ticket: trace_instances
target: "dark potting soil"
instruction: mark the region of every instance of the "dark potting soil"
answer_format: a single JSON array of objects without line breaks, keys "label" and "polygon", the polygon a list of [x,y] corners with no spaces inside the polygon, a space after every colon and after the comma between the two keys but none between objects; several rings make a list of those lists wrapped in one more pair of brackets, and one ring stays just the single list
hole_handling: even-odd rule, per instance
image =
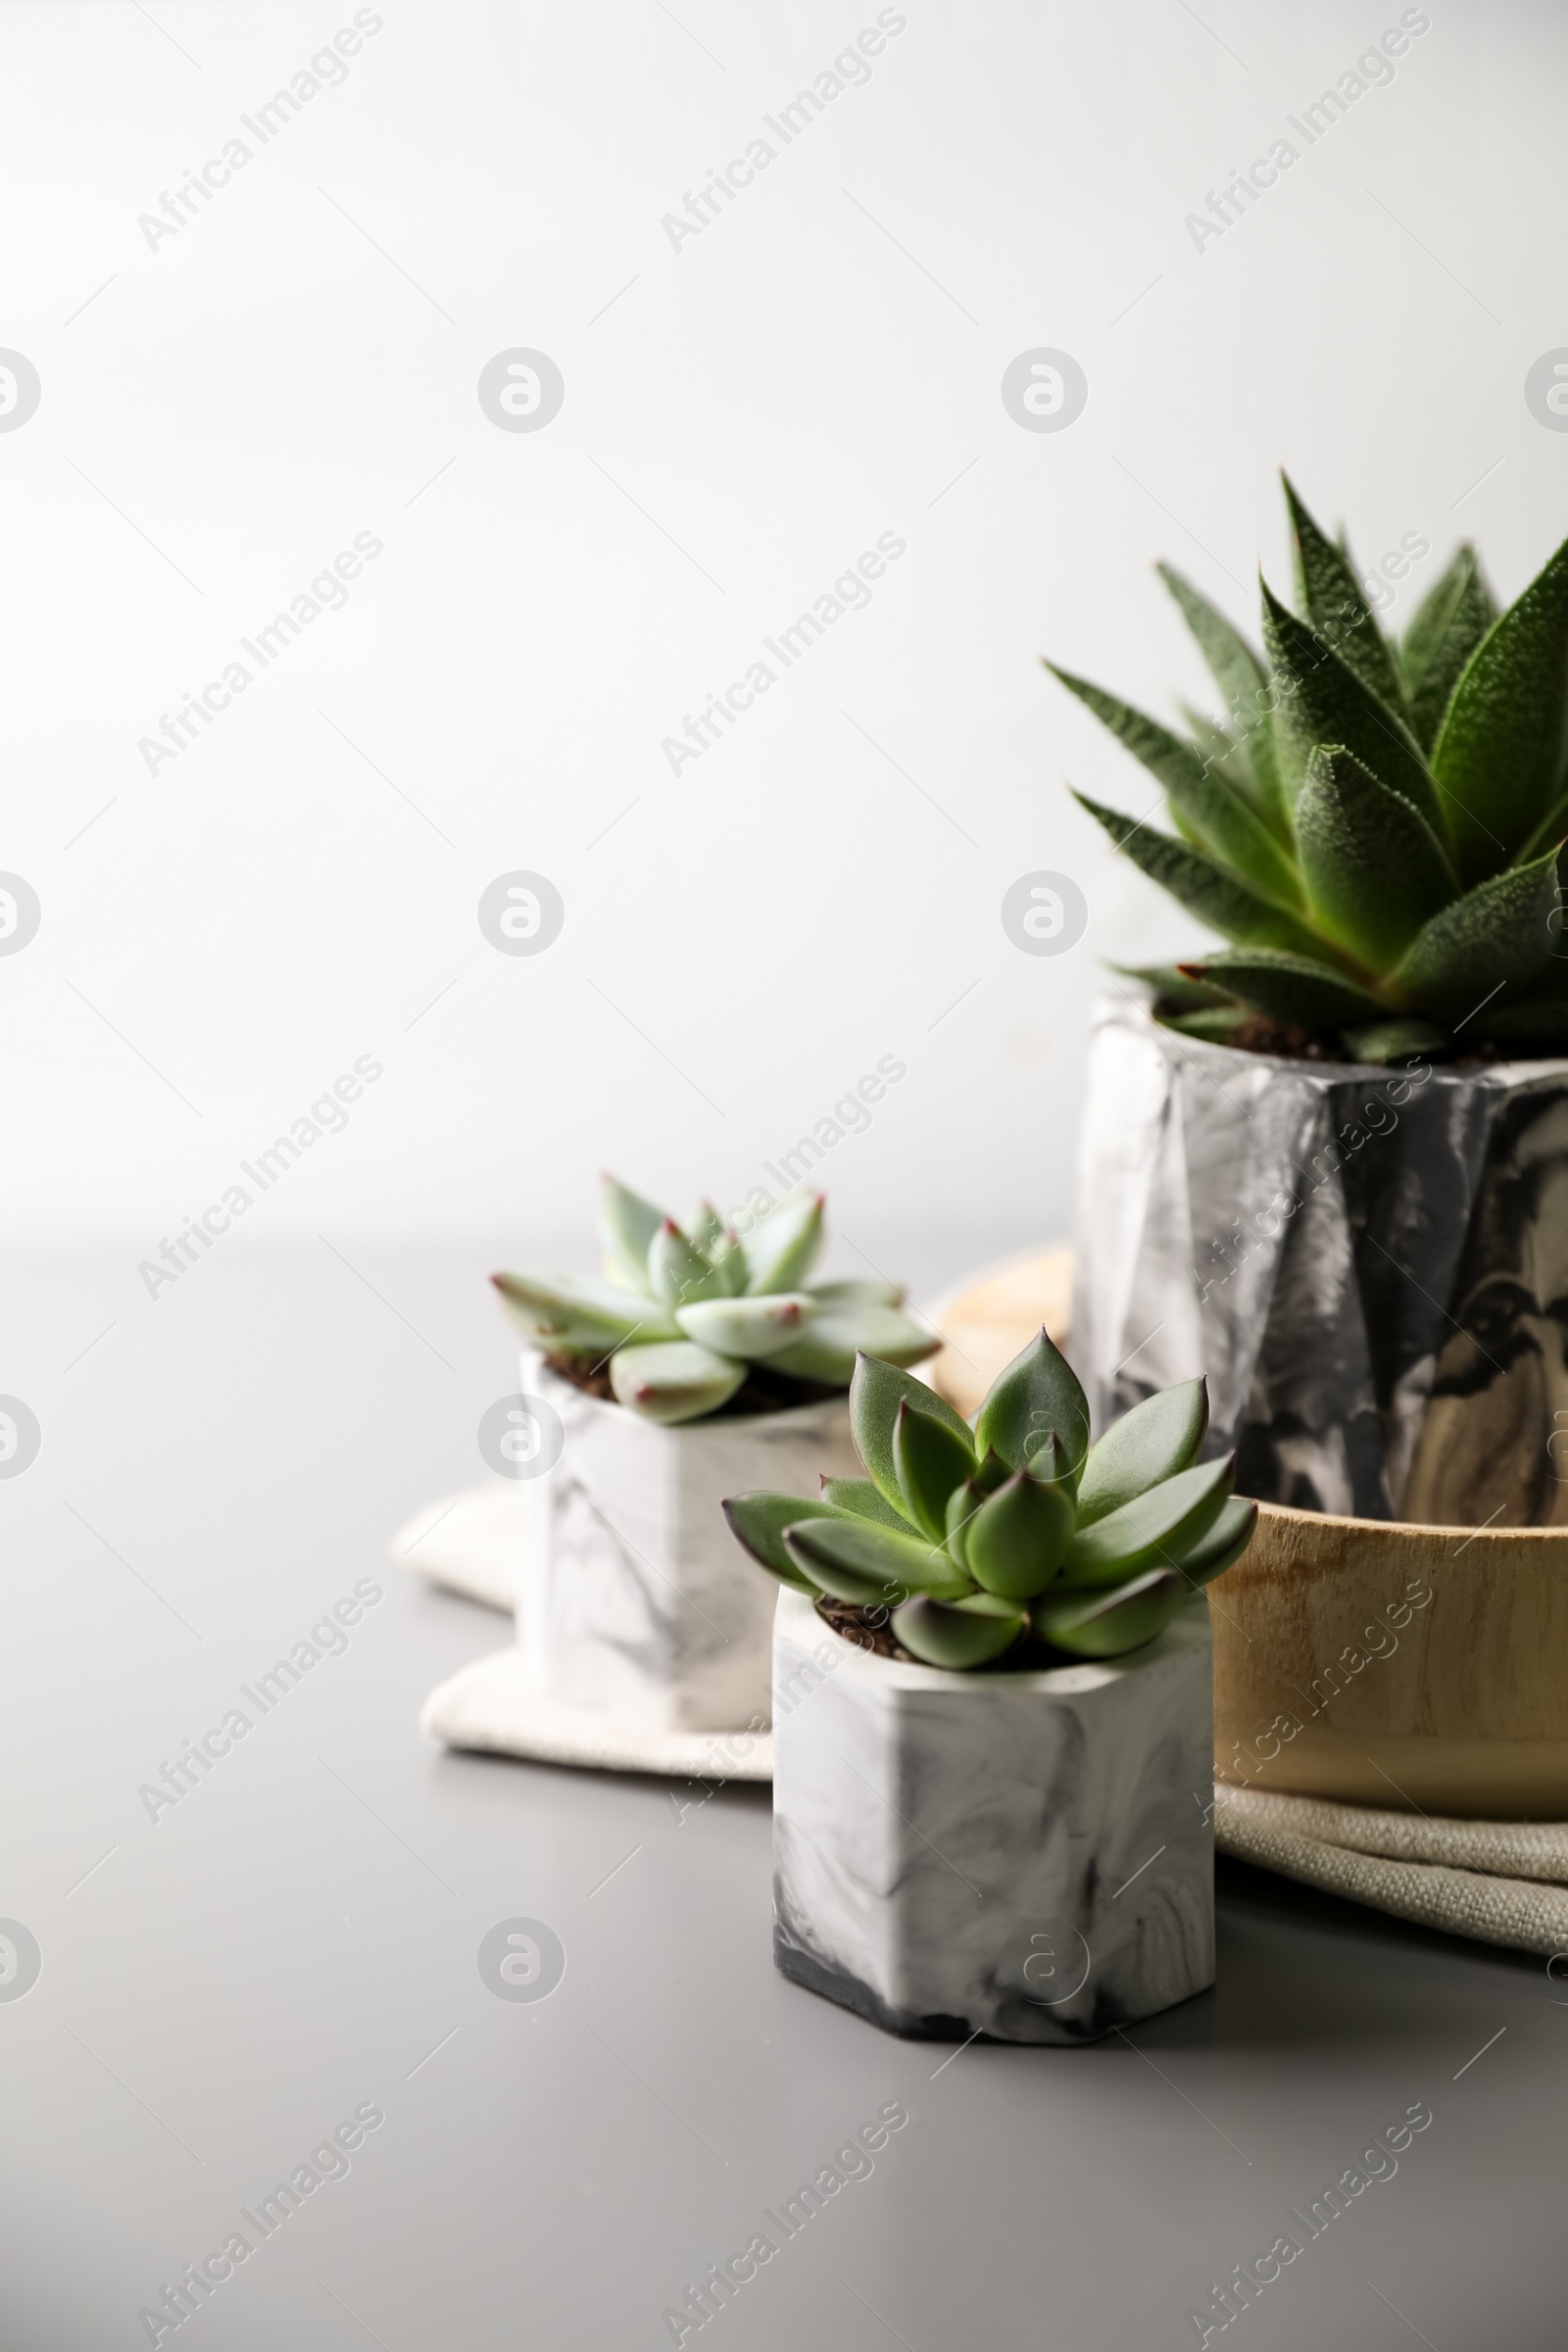
[{"label": "dark potting soil", "polygon": [[[853,1645],[898,1662],[920,1664],[892,1632],[887,1608],[867,1609],[822,1594],[814,1601],[815,1612],[832,1631]],[[1012,1674],[1093,1663],[1050,1646],[1028,1632],[1000,1657],[978,1668],[964,1670],[965,1679],[981,1679],[990,1674]]]},{"label": "dark potting soil", "polygon": [[[777,1412],[798,1405],[843,1396],[846,1392],[829,1384],[797,1379],[755,1364],[735,1396],[704,1420],[736,1418]],[[609,1357],[597,1361],[564,1352],[548,1352],[543,1359],[548,1368],[584,1393],[604,1401],[616,1402],[609,1372]]]},{"label": "dark potting soil", "polygon": [[[1250,1014],[1225,1042],[1233,1049],[1276,1057],[1325,1063],[1347,1063],[1348,1055],[1342,1041],[1275,1021],[1261,1014]],[[1445,1069],[1471,1070],[1492,1065],[1504,1057],[1491,1045],[1478,1045],[1452,1054],[1426,1054],[1422,1057]],[[1153,1006],[1156,1016],[1181,1011],[1182,1006],[1157,1000]],[[1397,1070],[1398,1064],[1351,1064],[1378,1071]],[[1515,1058],[1535,1058],[1526,1054]]]}]

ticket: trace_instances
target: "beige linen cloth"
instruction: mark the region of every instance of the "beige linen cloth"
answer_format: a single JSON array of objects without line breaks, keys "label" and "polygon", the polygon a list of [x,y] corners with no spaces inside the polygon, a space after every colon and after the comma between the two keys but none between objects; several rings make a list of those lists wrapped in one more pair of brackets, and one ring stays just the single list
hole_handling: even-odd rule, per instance
[{"label": "beige linen cloth", "polygon": [[1568,1823],[1478,1821],[1381,1811],[1372,1808],[1216,1785],[1214,1822],[1218,1850],[1423,1926],[1490,1942],[1568,1958]]},{"label": "beige linen cloth", "polygon": [[[1214,1823],[1219,1851],[1423,1926],[1539,1953],[1568,1955],[1568,1824],[1485,1822],[1409,1814],[1216,1785]],[[421,1728],[447,1744],[554,1763],[709,1782],[770,1779],[772,1750],[766,1735],[683,1734],[653,1730],[556,1704],[527,1684],[519,1649],[511,1645],[460,1671],[430,1693],[421,1716]],[[394,1565],[511,1616],[518,1537],[514,1485],[498,1479],[430,1505],[399,1530],[390,1548]]]},{"label": "beige linen cloth", "polygon": [[[669,1732],[558,1704],[528,1683],[520,1650],[514,1644],[478,1660],[434,1689],[421,1711],[421,1729],[453,1747],[511,1755],[534,1761],[612,1771],[644,1772],[686,1782],[767,1781],[771,1779],[771,1742],[768,1734]],[[395,1566],[512,1617],[519,1534],[515,1485],[498,1478],[436,1502],[408,1521],[394,1536],[389,1553]]]}]

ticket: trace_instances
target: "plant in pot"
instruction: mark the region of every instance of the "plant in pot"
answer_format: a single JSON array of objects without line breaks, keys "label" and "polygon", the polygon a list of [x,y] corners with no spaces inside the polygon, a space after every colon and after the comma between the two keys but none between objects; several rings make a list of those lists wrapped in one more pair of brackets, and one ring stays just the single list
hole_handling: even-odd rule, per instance
[{"label": "plant in pot", "polygon": [[1074,1374],[1044,1332],[994,1382],[971,1426],[909,1372],[863,1356],[856,1368],[849,1408],[864,1477],[825,1477],[817,1503],[771,1492],[737,1495],[723,1505],[735,1536],[780,1586],[774,1667],[775,1960],[786,1974],[899,2034],[1049,2042],[1088,2040],[1200,1991],[1213,1979],[1210,1644],[1202,1588],[1248,1546],[1257,1505],[1233,1497],[1230,1460],[1198,1463],[1208,1417],[1200,1379],[1147,1399],[1089,1448],[1087,1403]]},{"label": "plant in pot", "polygon": [[1054,673],[1159,780],[1173,833],[1077,796],[1128,858],[1228,944],[1174,966],[1137,969],[1096,1021],[1082,1159],[1073,1343],[1099,1424],[1151,1390],[1205,1366],[1213,1395],[1212,1446],[1235,1446],[1244,1493],[1310,1510],[1440,1524],[1568,1522],[1568,1491],[1548,1448],[1568,1403],[1559,1306],[1568,1285],[1568,948],[1561,934],[1568,691],[1568,545],[1499,617],[1471,548],[1461,548],[1396,640],[1385,635],[1347,552],[1324,535],[1288,483],[1300,611],[1263,591],[1263,657],[1178,573],[1161,571],[1211,668],[1226,713],[1175,732],[1075,675]]},{"label": "plant in pot", "polygon": [[559,1701],[671,1731],[758,1729],[768,1721],[771,1606],[739,1568],[718,1518],[718,1501],[734,1485],[760,1479],[805,1492],[824,1460],[852,1465],[846,1397],[858,1347],[874,1348],[903,1364],[927,1356],[936,1341],[903,1309],[902,1294],[879,1282],[808,1283],[823,1242],[823,1197],[788,1197],[742,1236],[706,1205],[687,1230],[608,1176],[600,1196],[603,1277],[522,1272],[492,1277],[510,1315],[525,1336],[520,1388],[560,1421],[559,1460],[521,1484],[523,1547],[517,1617],[525,1673]]}]

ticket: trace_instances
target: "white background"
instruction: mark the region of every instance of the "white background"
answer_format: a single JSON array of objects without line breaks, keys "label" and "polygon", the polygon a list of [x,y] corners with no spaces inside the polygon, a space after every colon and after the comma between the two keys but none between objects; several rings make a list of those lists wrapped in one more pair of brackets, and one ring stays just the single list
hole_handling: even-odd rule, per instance
[{"label": "white background", "polygon": [[[871,1256],[940,1232],[956,1263],[1066,1230],[1087,1009],[1105,958],[1143,958],[1199,943],[1066,799],[1065,779],[1141,812],[1153,788],[1038,666],[1045,652],[1167,715],[1202,675],[1150,564],[1163,554],[1250,626],[1258,561],[1285,584],[1280,462],[1328,524],[1348,519],[1363,565],[1414,531],[1433,540],[1426,579],[1464,531],[1511,597],[1563,534],[1568,446],[1524,407],[1529,364],[1568,338],[1560,251],[1565,20],[1546,5],[1432,5],[1429,30],[1228,233],[1198,250],[1184,220],[1400,18],[1394,5],[906,6],[906,28],[717,221],[674,251],[661,221],[875,19],[872,5],[405,6],[199,217],[152,251],[137,223],[353,17],[349,5],[194,6],[10,6],[0,20],[3,342],[39,368],[39,412],[0,443],[7,749],[0,857],[43,901],[38,938],[0,965],[6,1082],[5,1211],[14,1232],[111,1238],[135,1265],[361,1054],[385,1077],[240,1226],[230,1249],[301,1234],[502,1237],[517,1253],[581,1246],[599,1165],[679,1204],[706,1189],[727,1205],[884,1054],[908,1074],[821,1171],[842,1225]],[[660,743],[885,531],[908,554],[718,746],[672,777]],[[149,776],[137,742],[362,531],[385,554],[193,747]],[[479,892],[513,867],[545,871],[565,899],[564,933],[542,956],[503,957],[478,933]],[[1039,344],[1068,349],[1088,372],[1088,410],[1063,433],[1021,431],[999,399],[1006,363]],[[1074,875],[1092,913],[1071,954],[1028,958],[1002,932],[1004,890],[1039,866]],[[543,348],[564,372],[564,411],[540,433],[498,431],[475,398],[485,361],[514,345]]]}]

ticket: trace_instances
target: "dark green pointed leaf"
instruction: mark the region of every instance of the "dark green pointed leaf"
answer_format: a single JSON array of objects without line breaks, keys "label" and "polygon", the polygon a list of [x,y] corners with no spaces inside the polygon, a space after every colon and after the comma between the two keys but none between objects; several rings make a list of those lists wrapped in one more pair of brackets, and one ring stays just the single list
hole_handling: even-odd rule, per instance
[{"label": "dark green pointed leaf", "polygon": [[1161,1634],[1191,1592],[1180,1576],[1155,1569],[1118,1586],[1104,1594],[1074,1598],[1052,1592],[1034,1603],[1031,1617],[1037,1637],[1070,1655],[1088,1659],[1110,1659],[1144,1646]]},{"label": "dark green pointed leaf", "polygon": [[1007,1365],[991,1386],[976,1417],[975,1442],[983,1454],[992,1447],[1011,1469],[1019,1468],[1054,1429],[1075,1464],[1081,1461],[1088,1446],[1089,1416],[1084,1393],[1070,1367],[1043,1328],[1035,1339]]},{"label": "dark green pointed leaf", "polygon": [[1252,779],[1256,811],[1280,838],[1288,838],[1288,826],[1276,767],[1267,676],[1261,661],[1238,630],[1174,568],[1161,563],[1156,569],[1183,612],[1224,700],[1229,728],[1243,750]]},{"label": "dark green pointed leaf", "polygon": [[1369,1022],[1386,1010],[1380,1001],[1317,959],[1262,949],[1233,951],[1198,961],[1187,967],[1195,977],[1214,980],[1242,1002],[1272,1020],[1308,1030],[1337,1029]]},{"label": "dark green pointed leaf", "polygon": [[809,1589],[784,1547],[783,1530],[810,1515],[836,1519],[853,1515],[827,1500],[812,1503],[797,1495],[759,1491],[723,1499],[721,1507],[733,1534],[755,1560],[780,1581],[803,1590]]},{"label": "dark green pointed leaf", "polygon": [[904,1516],[904,1503],[893,1451],[894,1428],[900,1403],[904,1400],[947,1426],[965,1446],[972,1442],[968,1424],[943,1398],[911,1374],[863,1353],[857,1360],[850,1389],[851,1433],[863,1465],[883,1498]]},{"label": "dark green pointed leaf", "polygon": [[1336,652],[1352,674],[1401,721],[1407,718],[1404,697],[1390,652],[1346,553],[1324,536],[1286,476],[1282,477],[1294,537],[1297,575],[1302,604],[1316,634]]},{"label": "dark green pointed leaf", "polygon": [[1559,860],[1566,854],[1554,850],[1530,863],[1494,876],[1433,917],[1419,933],[1391,981],[1410,1009],[1465,1026],[1490,999],[1506,991],[1538,995],[1550,975],[1561,929]]},{"label": "dark green pointed leaf", "polygon": [[1243,1554],[1252,1539],[1257,1517],[1256,1501],[1233,1495],[1223,1506],[1209,1531],[1173,1560],[1173,1568],[1194,1590],[1212,1582]]},{"label": "dark green pointed leaf", "polygon": [[1083,1466],[1083,1456],[1073,1454],[1054,1427],[1039,1445],[1032,1447],[1023,1466],[1034,1478],[1061,1487],[1070,1494],[1075,1493],[1079,1474]]},{"label": "dark green pointed leaf", "polygon": [[1568,836],[1568,795],[1554,804],[1511,861],[1515,865],[1527,864],[1547,850],[1559,847]]},{"label": "dark green pointed leaf", "polygon": [[1112,964],[1111,969],[1146,986],[1155,998],[1172,1009],[1198,1010],[1210,1008],[1225,1002],[1223,992],[1205,983],[1193,981],[1174,964],[1132,967]]},{"label": "dark green pointed leaf", "polygon": [[1342,745],[1373,775],[1405,798],[1442,837],[1445,822],[1433,780],[1409,729],[1356,676],[1318,634],[1280,604],[1263,583],[1265,633],[1278,692],[1277,740],[1281,747],[1281,784],[1293,808],[1304,778],[1311,751],[1320,744]]},{"label": "dark green pointed leaf", "polygon": [[1231,1493],[1235,1457],[1228,1456],[1216,1461],[1189,1468],[1117,1507],[1076,1535],[1063,1567],[1063,1583],[1077,1588],[1119,1583],[1152,1567],[1167,1566],[1210,1529]]},{"label": "dark green pointed leaf", "polygon": [[1057,1573],[1074,1532],[1075,1516],[1070,1492],[1058,1484],[1044,1481],[1020,1470],[983,1504],[965,1531],[964,1558],[969,1574],[984,1590],[1011,1600],[1029,1600],[1045,1590]]},{"label": "dark green pointed leaf", "polygon": [[1433,754],[1433,771],[1447,810],[1461,877],[1469,883],[1497,870],[1532,833],[1561,793],[1564,737],[1568,724],[1568,545],[1566,541],[1516,603],[1496,622],[1473,654],[1453,694]]},{"label": "dark green pointed leaf", "polygon": [[1272,902],[1288,906],[1298,904],[1299,892],[1294,867],[1278,841],[1232,786],[1190,746],[1155,721],[1094,685],[1048,663],[1058,680],[1083,702],[1163,785],[1174,817],[1196,842]]},{"label": "dark green pointed leaf", "polygon": [[959,1567],[968,1570],[967,1551],[968,1529],[987,1497],[987,1490],[971,1478],[951,1494],[948,1500],[946,1526],[946,1544],[949,1554]]},{"label": "dark green pointed leaf", "polygon": [[906,1398],[900,1401],[894,1424],[893,1441],[894,1468],[906,1516],[936,1544],[945,1541],[948,1499],[953,1491],[971,1477],[977,1465],[972,1444],[956,1435],[949,1425],[918,1409]]},{"label": "dark green pointed leaf", "polygon": [[1496,612],[1473,547],[1465,544],[1418,610],[1405,636],[1401,656],[1413,731],[1429,758],[1453,692],[1467,662],[1496,618]]},{"label": "dark green pointed leaf", "polygon": [[1323,930],[1343,948],[1377,971],[1396,962],[1423,924],[1457,896],[1458,885],[1438,839],[1411,804],[1376,779],[1343,747],[1315,747],[1296,810],[1298,856],[1315,915]]},{"label": "dark green pointed leaf", "polygon": [[796,1570],[822,1590],[865,1606],[863,1587],[869,1583],[879,1585],[878,1598],[902,1597],[906,1592],[931,1592],[944,1597],[961,1595],[972,1589],[971,1581],[940,1547],[857,1518],[810,1518],[811,1505],[802,1504],[803,1520],[784,1529],[782,1544]]},{"label": "dark green pointed leaf", "polygon": [[1259,815],[1253,781],[1246,747],[1206,715],[1183,701],[1179,706],[1194,750],[1202,763],[1214,771]]},{"label": "dark green pointed leaf", "polygon": [[903,1512],[887,1502],[869,1479],[824,1477],[821,1481],[821,1496],[825,1502],[851,1514],[891,1528],[900,1533],[910,1534],[915,1532]]},{"label": "dark green pointed leaf", "polygon": [[1310,951],[1314,944],[1311,932],[1297,918],[1260,896],[1207,855],[1075,792],[1073,797],[1140,869],[1211,929],[1236,942]]},{"label": "dark green pointed leaf", "polygon": [[1209,1423],[1206,1380],[1200,1378],[1167,1389],[1141,1401],[1112,1425],[1091,1449],[1078,1490],[1077,1510],[1080,1526],[1091,1524],[1195,1461]]},{"label": "dark green pointed leaf", "polygon": [[1030,1623],[1026,1609],[988,1593],[978,1593],[952,1603],[926,1597],[914,1598],[896,1610],[891,1621],[895,1634],[911,1655],[924,1664],[952,1671],[968,1671],[990,1663],[1011,1646]]}]

